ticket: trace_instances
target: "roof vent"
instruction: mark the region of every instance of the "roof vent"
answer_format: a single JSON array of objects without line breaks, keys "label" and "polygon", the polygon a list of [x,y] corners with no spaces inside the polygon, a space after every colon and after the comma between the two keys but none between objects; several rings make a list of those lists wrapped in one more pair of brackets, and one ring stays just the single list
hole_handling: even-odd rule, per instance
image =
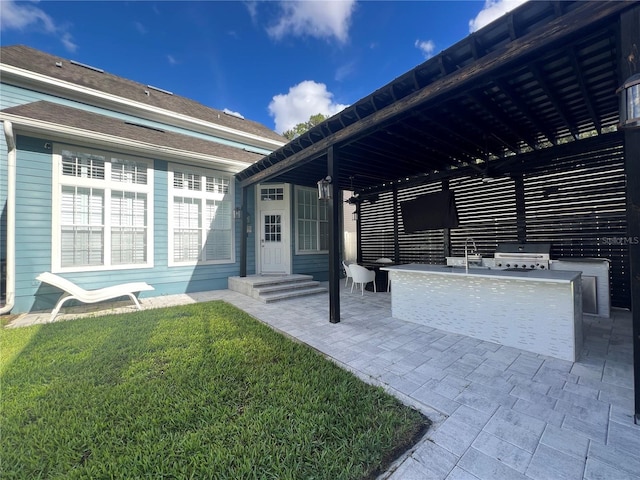
[{"label": "roof vent", "polygon": [[154,131],[162,133],[165,133],[165,130],[151,126],[128,121],[124,121],[125,124],[128,125],[143,128]]},{"label": "roof vent", "polygon": [[264,157],[265,156],[268,154],[256,149],[247,148],[243,148],[243,151],[245,151],[249,153],[256,154]]},{"label": "roof vent", "polygon": [[58,67],[61,68],[63,64],[62,63],[61,61],[57,61],[55,64],[57,68]]},{"label": "roof vent", "polygon": [[85,64],[72,60],[69,62],[74,65],[76,65],[85,68],[101,73],[104,73],[104,70],[99,68],[95,67]]},{"label": "roof vent", "polygon": [[147,88],[160,92],[170,95],[172,95],[174,94],[170,91],[156,87],[151,85],[147,85]]}]

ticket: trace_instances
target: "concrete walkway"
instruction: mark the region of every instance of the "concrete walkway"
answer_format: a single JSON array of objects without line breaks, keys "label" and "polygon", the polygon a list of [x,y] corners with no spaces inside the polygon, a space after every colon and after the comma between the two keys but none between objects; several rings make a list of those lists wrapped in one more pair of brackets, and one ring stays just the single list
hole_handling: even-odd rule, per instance
[{"label": "concrete walkway", "polygon": [[[144,309],[221,299],[233,304],[276,329],[313,347],[369,383],[380,385],[404,402],[420,410],[434,422],[422,440],[380,478],[386,480],[461,479],[504,480],[640,479],[640,426],[633,424],[633,382],[631,316],[628,311],[614,311],[611,319],[585,316],[585,347],[579,362],[573,363],[397,320],[391,317],[390,294],[365,292],[364,296],[346,291],[341,294],[342,319],[337,325],[329,323],[328,295],[324,294],[267,304],[228,290],[142,299]],[[48,313],[23,315],[13,320],[11,327],[47,322]],[[60,320],[106,312],[103,304],[88,313],[85,308],[60,316]],[[133,311],[129,304],[120,304],[113,312]]]}]

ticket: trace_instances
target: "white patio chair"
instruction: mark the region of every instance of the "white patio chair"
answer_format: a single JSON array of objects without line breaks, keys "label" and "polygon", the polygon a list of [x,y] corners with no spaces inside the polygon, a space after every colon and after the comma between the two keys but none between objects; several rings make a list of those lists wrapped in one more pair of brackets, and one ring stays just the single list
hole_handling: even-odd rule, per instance
[{"label": "white patio chair", "polygon": [[362,296],[364,293],[364,288],[367,283],[373,282],[374,288],[374,292],[377,292],[376,288],[375,279],[376,277],[375,272],[364,267],[356,264],[351,264],[349,267],[351,272],[352,278],[352,285],[351,292],[353,292],[354,285],[358,284],[361,286],[361,290]]},{"label": "white patio chair", "polygon": [[85,290],[74,283],[64,278],[49,272],[45,272],[35,277],[40,281],[53,286],[63,291],[63,293],[53,310],[49,321],[52,322],[55,318],[63,304],[69,300],[77,300],[83,303],[95,303],[125,296],[129,296],[139,310],[143,309],[142,308],[135,294],[137,292],[154,290],[153,287],[144,282],[140,282],[121,284],[93,290]]},{"label": "white patio chair", "polygon": [[349,267],[349,266],[343,259],[342,263],[345,273],[346,277],[345,278],[345,287],[349,286],[348,285],[348,282],[350,278],[353,280],[352,277]]}]

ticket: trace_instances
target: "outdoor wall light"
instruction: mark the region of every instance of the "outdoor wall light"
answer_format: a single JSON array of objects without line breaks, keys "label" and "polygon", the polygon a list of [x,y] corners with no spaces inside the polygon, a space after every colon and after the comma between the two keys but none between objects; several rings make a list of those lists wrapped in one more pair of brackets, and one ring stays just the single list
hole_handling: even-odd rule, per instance
[{"label": "outdoor wall light", "polygon": [[330,176],[328,176],[323,179],[317,182],[318,190],[318,200],[327,200],[331,198],[331,182],[332,180]]},{"label": "outdoor wall light", "polygon": [[238,206],[234,208],[233,215],[234,219],[241,219],[242,217],[242,207]]},{"label": "outdoor wall light", "polygon": [[640,74],[634,74],[626,80],[622,86],[616,91],[620,96],[620,106],[619,111],[620,121],[618,128],[640,128]]}]

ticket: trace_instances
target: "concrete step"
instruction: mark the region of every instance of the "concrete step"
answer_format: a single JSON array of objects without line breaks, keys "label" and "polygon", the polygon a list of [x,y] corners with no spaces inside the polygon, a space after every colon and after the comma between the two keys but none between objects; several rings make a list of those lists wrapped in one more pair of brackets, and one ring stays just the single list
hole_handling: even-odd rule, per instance
[{"label": "concrete step", "polygon": [[305,296],[318,294],[327,293],[327,290],[323,287],[317,286],[319,287],[310,287],[302,289],[291,290],[266,293],[259,295],[258,299],[266,303],[268,303]]},{"label": "concrete step", "polygon": [[293,275],[284,275],[268,276],[256,275],[245,277],[229,277],[229,289],[252,297],[268,303],[280,300],[302,296],[322,293],[326,293],[326,289],[320,286],[319,282],[313,280],[312,275],[304,275],[297,274]]},{"label": "concrete step", "polygon": [[277,292],[289,291],[301,289],[306,289],[310,287],[315,287],[319,286],[319,282],[310,280],[308,281],[300,281],[282,282],[275,284],[271,284],[259,286],[254,286],[253,291],[259,294],[265,294]]}]

